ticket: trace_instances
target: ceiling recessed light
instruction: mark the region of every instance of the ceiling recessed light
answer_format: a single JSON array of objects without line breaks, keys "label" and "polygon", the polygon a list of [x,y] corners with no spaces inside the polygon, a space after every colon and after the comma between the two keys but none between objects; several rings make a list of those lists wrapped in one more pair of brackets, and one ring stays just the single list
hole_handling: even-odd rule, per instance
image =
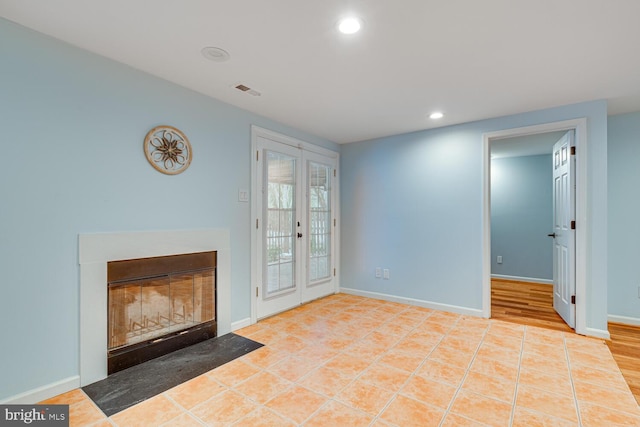
[{"label": "ceiling recessed light", "polygon": [[361,29],[362,25],[362,21],[355,17],[348,17],[341,19],[338,23],[338,29],[341,33],[346,34],[353,34],[357,32]]},{"label": "ceiling recessed light", "polygon": [[444,116],[442,112],[433,112],[429,117],[432,119],[440,119]]},{"label": "ceiling recessed light", "polygon": [[220,48],[216,47],[206,47],[201,50],[202,55],[206,58],[210,60],[218,62],[222,62],[226,61],[230,59],[230,54],[226,51]]}]

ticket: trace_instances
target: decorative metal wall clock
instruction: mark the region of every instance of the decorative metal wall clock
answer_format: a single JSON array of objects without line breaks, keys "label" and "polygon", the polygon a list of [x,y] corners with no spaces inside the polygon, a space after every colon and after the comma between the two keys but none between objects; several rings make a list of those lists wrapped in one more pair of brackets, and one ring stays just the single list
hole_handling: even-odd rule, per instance
[{"label": "decorative metal wall clock", "polygon": [[155,127],[148,132],[144,140],[144,151],[147,159],[152,166],[157,170],[165,174],[173,175],[181,173],[189,167],[192,157],[192,149],[190,143],[185,135],[175,127],[163,125]]}]

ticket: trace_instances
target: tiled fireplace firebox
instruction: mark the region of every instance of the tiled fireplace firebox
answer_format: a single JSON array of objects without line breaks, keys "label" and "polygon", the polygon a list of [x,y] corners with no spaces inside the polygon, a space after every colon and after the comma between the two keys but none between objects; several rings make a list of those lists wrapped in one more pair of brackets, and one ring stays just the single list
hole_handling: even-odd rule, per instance
[{"label": "tiled fireplace firebox", "polygon": [[145,258],[179,255],[192,253],[215,252],[217,260],[216,283],[217,292],[215,312],[217,332],[219,336],[231,332],[230,307],[230,237],[227,229],[205,229],[199,230],[155,231],[143,232],[80,234],[79,240],[80,286],[80,385],[84,386],[105,378],[108,374],[108,287],[107,266],[108,262]]}]

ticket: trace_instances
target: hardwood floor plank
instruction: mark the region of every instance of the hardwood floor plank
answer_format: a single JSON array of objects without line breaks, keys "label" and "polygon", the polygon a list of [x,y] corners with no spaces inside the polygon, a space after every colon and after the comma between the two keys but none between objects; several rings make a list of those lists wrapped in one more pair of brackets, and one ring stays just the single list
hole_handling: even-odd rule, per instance
[{"label": "hardwood floor plank", "polygon": [[572,331],[555,311],[553,305],[552,285],[513,281],[501,279],[492,279],[492,318],[498,319],[514,323],[530,325],[567,332]]},{"label": "hardwood floor plank", "polygon": [[[492,302],[491,306],[492,318],[514,323],[534,326],[568,332],[573,331],[553,309],[553,289],[552,285],[513,281],[502,279],[492,279]],[[640,327],[610,322],[608,326],[611,337],[607,344],[623,375],[636,399],[640,404]]]},{"label": "hardwood floor plank", "polygon": [[637,401],[640,403],[640,327],[610,322],[608,324],[611,340],[607,342],[611,352]]}]

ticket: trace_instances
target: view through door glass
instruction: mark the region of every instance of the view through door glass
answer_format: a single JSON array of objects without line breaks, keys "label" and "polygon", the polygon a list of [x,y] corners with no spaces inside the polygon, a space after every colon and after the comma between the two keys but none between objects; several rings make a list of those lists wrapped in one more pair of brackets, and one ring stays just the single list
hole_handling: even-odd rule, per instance
[{"label": "view through door glass", "polygon": [[296,159],[281,153],[267,151],[266,161],[267,165],[267,199],[266,210],[267,222],[265,244],[266,266],[267,272],[266,276],[265,296],[267,297],[296,287],[295,271],[296,237],[296,182],[295,177]]},{"label": "view through door glass", "polygon": [[309,286],[331,278],[331,264],[332,228],[331,219],[332,215],[331,196],[331,179],[332,167],[310,161],[308,166],[309,182],[308,192],[309,196],[309,257],[308,261],[309,269]]}]

